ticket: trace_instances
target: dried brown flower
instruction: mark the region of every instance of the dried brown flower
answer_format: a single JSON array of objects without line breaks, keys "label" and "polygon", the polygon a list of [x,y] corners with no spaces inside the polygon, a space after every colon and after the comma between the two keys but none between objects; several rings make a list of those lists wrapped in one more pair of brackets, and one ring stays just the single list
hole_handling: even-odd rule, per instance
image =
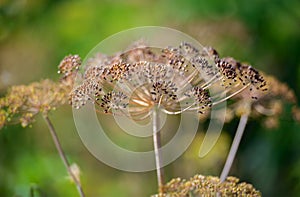
[{"label": "dried brown flower", "polygon": [[[71,102],[73,107],[78,109],[90,101],[96,104],[104,113],[115,113],[128,114],[137,119],[143,119],[149,115],[153,106],[158,106],[162,107],[162,111],[168,114],[178,114],[184,111],[197,111],[202,114],[213,105],[216,105],[230,98],[243,90],[249,88],[250,90],[254,88],[264,90],[266,84],[263,78],[256,70],[249,66],[240,65],[240,66],[233,65],[217,57],[210,49],[206,48],[201,51],[188,43],[183,43],[177,47],[169,47],[162,49],[151,48],[144,45],[133,45],[135,48],[110,56],[102,54],[98,54],[89,59],[83,75],[83,82],[75,88],[71,95]],[[209,88],[217,88],[220,91],[210,96]]]},{"label": "dried brown flower", "polygon": [[[268,81],[268,89],[263,95],[261,92],[254,90],[255,96],[258,98],[254,101],[248,101],[247,96],[248,92],[246,91],[234,97],[235,103],[231,106],[231,110],[235,111],[236,115],[240,116],[243,113],[249,113],[252,117],[257,118],[264,116],[263,123],[268,128],[273,128],[277,127],[279,123],[279,119],[284,110],[283,109],[286,104],[294,105],[293,109],[297,109],[296,106],[297,100],[295,95],[293,91],[285,84],[281,82],[274,77],[263,73],[264,78]],[[294,114],[293,118],[297,121],[300,119],[297,120],[296,110],[292,110],[293,114]],[[248,105],[247,109],[244,108]]]},{"label": "dried brown flower", "polygon": [[[237,89],[233,88],[229,90],[228,94],[233,94],[239,90],[236,89],[242,90],[231,99],[235,101],[227,108],[227,113],[226,120],[227,122],[231,121],[234,115],[239,116],[245,114],[249,114],[253,117],[258,117],[265,116],[264,121],[264,125],[269,128],[273,128],[278,126],[278,120],[283,111],[284,104],[289,103],[296,106],[297,101],[296,97],[293,91],[285,84],[281,82],[274,77],[264,73],[260,73],[254,69],[249,65],[245,63],[240,62],[231,57],[220,58],[218,52],[214,49],[210,47],[207,47],[207,50],[210,55],[213,56],[217,65],[223,65],[223,71],[231,67],[236,68],[237,72],[235,73],[231,73],[227,71],[228,75],[231,75],[234,79],[238,78],[243,83],[244,87],[248,85],[244,81],[250,80],[252,85],[247,88],[244,88],[237,84]],[[297,120],[297,107],[295,106],[292,111],[294,119],[297,121],[299,118]]]},{"label": "dried brown flower", "polygon": [[61,78],[61,82],[65,84],[66,85],[73,86],[77,73],[78,70],[82,63],[81,58],[80,59],[79,55],[68,55],[61,61],[58,67],[58,73],[63,75]]},{"label": "dried brown flower", "polygon": [[227,177],[225,181],[221,182],[219,178],[211,176],[196,175],[189,180],[178,178],[173,179],[164,186],[164,193],[159,195],[155,195],[152,197],[181,197],[204,196],[208,197],[223,196],[245,196],[258,197],[262,194],[257,190],[250,184],[243,182],[239,182],[239,179],[234,177]]}]

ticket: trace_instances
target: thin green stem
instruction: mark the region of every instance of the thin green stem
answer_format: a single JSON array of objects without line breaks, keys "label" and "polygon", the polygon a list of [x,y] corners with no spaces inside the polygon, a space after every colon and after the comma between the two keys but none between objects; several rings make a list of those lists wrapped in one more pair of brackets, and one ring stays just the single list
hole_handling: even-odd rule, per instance
[{"label": "thin green stem", "polygon": [[228,175],[230,170],[237,151],[242,137],[248,120],[248,114],[243,114],[240,119],[240,121],[234,138],[233,142],[231,146],[230,151],[227,157],[226,162],[222,171],[220,178],[221,182],[225,181],[225,180]]},{"label": "thin green stem", "polygon": [[158,189],[159,195],[163,193],[164,177],[164,173],[162,167],[160,150],[159,150],[161,146],[161,138],[159,130],[158,131],[159,125],[159,108],[155,106],[156,107],[153,107],[152,117],[153,127],[153,139],[155,158],[156,168],[158,184]]},{"label": "thin green stem", "polygon": [[82,188],[80,181],[73,172],[68,161],[66,156],[63,150],[54,127],[48,116],[43,116],[45,121],[46,122],[52,137],[53,141],[58,152],[65,167],[66,168],[69,175],[72,179],[75,184],[77,189],[80,196],[81,197],[85,197],[85,195]]},{"label": "thin green stem", "polygon": [[30,197],[34,197],[35,195],[35,186],[31,186],[30,189]]}]

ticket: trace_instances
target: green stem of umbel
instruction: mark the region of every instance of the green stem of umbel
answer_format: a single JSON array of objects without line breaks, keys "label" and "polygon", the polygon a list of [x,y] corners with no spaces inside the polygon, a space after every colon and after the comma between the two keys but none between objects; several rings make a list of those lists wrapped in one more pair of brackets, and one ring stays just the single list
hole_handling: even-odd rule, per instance
[{"label": "green stem of umbel", "polygon": [[82,188],[80,181],[73,172],[68,161],[66,156],[63,150],[54,127],[48,116],[43,116],[45,121],[46,122],[52,137],[54,143],[56,148],[65,167],[66,168],[69,175],[72,179],[75,184],[77,189],[80,196],[81,197],[85,197],[85,195]]},{"label": "green stem of umbel", "polygon": [[226,162],[223,169],[221,174],[220,179],[221,182],[225,181],[226,177],[227,177],[232,166],[233,161],[235,157],[242,137],[248,120],[248,114],[243,114],[240,119],[240,121],[234,138],[233,142],[231,146],[230,151],[227,157]]},{"label": "green stem of umbel", "polygon": [[164,178],[164,174],[162,166],[161,156],[160,152],[161,142],[161,138],[159,130],[158,131],[159,125],[159,108],[157,107],[153,107],[152,117],[153,129],[153,139],[155,158],[156,170],[157,174],[158,186],[158,191],[159,195],[163,193]]}]

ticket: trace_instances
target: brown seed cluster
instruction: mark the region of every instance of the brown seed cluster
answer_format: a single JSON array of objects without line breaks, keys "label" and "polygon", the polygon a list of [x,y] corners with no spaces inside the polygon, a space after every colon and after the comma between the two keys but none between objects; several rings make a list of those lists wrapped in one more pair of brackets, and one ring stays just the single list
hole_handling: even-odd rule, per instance
[{"label": "brown seed cluster", "polygon": [[[231,86],[234,85],[240,87],[239,85],[245,86],[249,85],[250,86],[249,90],[251,91],[254,89],[259,90],[263,92],[267,90],[267,83],[263,76],[255,69],[252,66],[245,63],[241,63],[233,58],[231,57],[220,58],[218,52],[214,49],[210,47],[207,47],[208,54],[211,54],[218,68],[220,73],[224,76],[225,80],[223,78],[223,85],[227,86]],[[256,99],[255,96],[254,99]]]},{"label": "brown seed cluster", "polygon": [[[264,114],[263,122],[266,127],[271,128],[278,126],[280,115],[283,112],[284,104],[287,103],[294,105],[291,112],[295,120],[299,122],[299,108],[296,107],[297,100],[293,91],[285,84],[273,77],[259,72],[249,65],[238,61],[231,57],[220,58],[218,52],[214,49],[210,47],[206,48],[207,53],[213,58],[218,68],[220,73],[224,76],[222,85],[226,87],[227,94],[232,95],[234,102],[227,109],[227,114],[226,121],[231,121],[234,116],[235,115],[239,116],[243,114],[249,114],[253,117],[260,117]],[[203,120],[207,117],[201,117]]]},{"label": "brown seed cluster", "polygon": [[[261,117],[263,114],[265,117],[263,120],[264,125],[269,128],[273,128],[278,126],[279,122],[280,115],[282,114],[285,102],[294,105],[292,110],[293,118],[297,121],[299,121],[299,111],[296,106],[297,100],[295,95],[293,91],[285,84],[281,82],[274,77],[269,75],[260,73],[251,67],[245,64],[241,63],[230,57],[226,57],[228,58],[223,58],[224,61],[228,62],[239,70],[239,75],[240,81],[250,80],[252,85],[253,86],[244,91],[238,94],[233,98],[235,102],[227,108],[227,121],[229,121],[233,118],[235,113],[238,117],[239,116],[244,113],[252,115],[252,117]],[[210,54],[213,54],[216,60],[218,61],[218,54],[214,49],[210,48]],[[265,84],[267,80],[268,84]],[[242,83],[245,85],[247,83]]]},{"label": "brown seed cluster", "polygon": [[34,82],[28,85],[20,85],[11,87],[6,96],[0,99],[0,129],[6,124],[20,123],[24,127],[28,126],[33,122],[36,115],[40,113],[47,115],[50,111],[63,104],[67,103],[69,94],[72,89],[73,84],[75,76],[81,61],[78,55],[71,56],[69,55],[63,60],[59,66],[59,72],[63,74],[63,75],[59,83],[48,79],[38,82]]},{"label": "brown seed cluster", "polygon": [[263,124],[268,128],[274,128],[278,126],[280,117],[283,113],[286,105],[292,105],[292,118],[300,123],[299,114],[299,108],[297,108],[297,99],[293,91],[286,84],[281,82],[274,77],[266,74],[262,73],[262,75],[268,82],[268,89],[263,93],[254,88],[252,91],[252,97],[258,98],[254,100],[249,100],[249,91],[245,91],[233,97],[234,103],[228,107],[228,111],[231,115],[229,116],[228,121],[232,119],[234,115],[240,116],[242,114],[246,113],[250,114],[254,118],[262,118]]},{"label": "brown seed cluster", "polygon": [[80,59],[79,55],[68,55],[61,61],[58,67],[58,73],[61,74],[62,74],[61,81],[63,83],[70,86],[73,86],[76,76],[77,73],[82,63],[81,58]]},{"label": "brown seed cluster", "polygon": [[60,73],[64,74],[64,77],[67,77],[73,74],[74,72],[74,71],[78,70],[81,64],[81,60],[79,56],[80,55],[68,55],[62,60],[58,67],[59,71],[57,72]]},{"label": "brown seed cluster", "polygon": [[[88,60],[84,71],[82,83],[77,86],[71,94],[71,103],[74,108],[79,108],[85,105],[89,101],[96,104],[102,112],[109,113],[120,113],[124,114],[124,110],[127,110],[131,116],[140,119],[147,116],[154,105],[162,107],[163,111],[168,114],[179,114],[185,111],[196,111],[203,113],[212,106],[224,101],[245,89],[254,89],[265,90],[266,83],[261,75],[254,69],[250,66],[235,64],[225,59],[220,59],[217,53],[209,48],[198,49],[188,43],[184,42],[177,47],[167,47],[163,49],[151,48],[142,43],[134,44],[124,52],[119,52],[115,55],[109,56],[102,54],[97,54]],[[219,90],[212,95],[210,93],[210,88],[216,88]]]},{"label": "brown seed cluster", "polygon": [[164,193],[159,195],[155,195],[152,197],[184,197],[203,196],[207,197],[224,196],[239,196],[260,197],[261,193],[257,190],[250,184],[243,182],[239,182],[239,179],[234,177],[229,177],[222,183],[219,178],[211,176],[196,175],[189,180],[178,178],[173,179],[164,186]]}]

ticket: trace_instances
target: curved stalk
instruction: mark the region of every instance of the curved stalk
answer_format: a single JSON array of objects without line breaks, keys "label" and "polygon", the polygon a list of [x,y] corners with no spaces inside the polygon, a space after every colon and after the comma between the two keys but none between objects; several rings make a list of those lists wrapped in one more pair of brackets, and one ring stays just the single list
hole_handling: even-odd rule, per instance
[{"label": "curved stalk", "polygon": [[243,114],[240,119],[238,127],[233,141],[228,155],[223,169],[220,178],[221,182],[223,182],[226,178],[228,175],[230,170],[237,151],[242,137],[247,123],[248,118],[248,114]]},{"label": "curved stalk", "polygon": [[163,193],[164,177],[164,173],[162,168],[160,151],[159,149],[161,146],[161,138],[159,130],[158,132],[159,124],[159,109],[156,105],[155,107],[154,105],[152,113],[153,132],[153,141],[155,157],[156,171],[157,175],[158,187],[158,191],[159,195]]},{"label": "curved stalk", "polygon": [[51,134],[53,141],[58,152],[65,167],[66,168],[69,175],[75,184],[77,189],[80,196],[81,197],[85,197],[85,195],[82,188],[80,181],[76,176],[71,169],[71,167],[63,150],[54,127],[48,116],[43,116],[45,121],[47,124],[49,130]]}]

